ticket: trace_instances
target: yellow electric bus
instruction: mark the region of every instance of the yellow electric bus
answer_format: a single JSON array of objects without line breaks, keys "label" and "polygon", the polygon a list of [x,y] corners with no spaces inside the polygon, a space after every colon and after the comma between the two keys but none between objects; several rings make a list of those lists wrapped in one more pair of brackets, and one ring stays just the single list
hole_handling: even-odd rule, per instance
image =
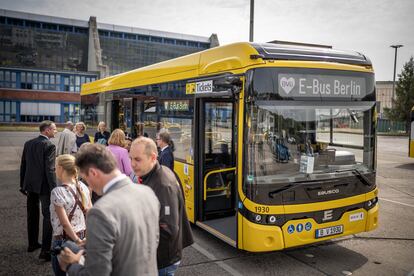
[{"label": "yellow electric bus", "polygon": [[414,105],[413,107],[410,114],[410,122],[411,120],[410,126],[409,143],[409,157],[414,158]]},{"label": "yellow electric bus", "polygon": [[169,131],[175,145],[175,171],[183,188],[188,216],[190,221],[236,248],[253,252],[275,251],[376,229],[378,222],[378,192],[376,184],[376,106],[374,73],[370,60],[362,54],[323,47],[282,44],[235,43],[211,49],[126,72],[83,85],[81,93],[81,115],[86,124],[95,126],[100,121],[105,121],[112,130],[119,127],[133,137],[143,135],[153,138],[160,129]]}]

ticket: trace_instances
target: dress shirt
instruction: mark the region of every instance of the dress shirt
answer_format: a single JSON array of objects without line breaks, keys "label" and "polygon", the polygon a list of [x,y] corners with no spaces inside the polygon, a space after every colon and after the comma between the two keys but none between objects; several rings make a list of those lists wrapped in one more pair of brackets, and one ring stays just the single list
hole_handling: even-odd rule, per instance
[{"label": "dress shirt", "polygon": [[127,177],[125,176],[127,175],[121,174],[117,176],[109,181],[103,188],[103,192],[104,194],[117,182]]}]

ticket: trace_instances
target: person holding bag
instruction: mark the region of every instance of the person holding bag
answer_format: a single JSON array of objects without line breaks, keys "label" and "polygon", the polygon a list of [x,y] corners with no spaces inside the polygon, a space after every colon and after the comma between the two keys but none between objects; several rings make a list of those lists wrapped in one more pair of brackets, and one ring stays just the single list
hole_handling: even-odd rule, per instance
[{"label": "person holding bag", "polygon": [[[50,207],[51,219],[53,230],[52,248],[59,248],[65,241],[70,240],[76,243],[76,245],[81,246],[85,243],[85,235],[86,227],[85,216],[88,209],[92,206],[88,187],[77,179],[78,175],[77,169],[75,165],[75,157],[68,154],[57,156],[56,163],[56,177],[62,184],[51,191],[51,203]],[[67,274],[60,269],[57,256],[52,256],[52,266],[54,273],[58,276]]]},{"label": "person holding bag", "polygon": [[106,146],[108,145],[108,141],[110,137],[110,133],[106,130],[106,123],[102,121],[98,123],[97,131],[94,137],[94,143],[97,143],[102,144]]}]

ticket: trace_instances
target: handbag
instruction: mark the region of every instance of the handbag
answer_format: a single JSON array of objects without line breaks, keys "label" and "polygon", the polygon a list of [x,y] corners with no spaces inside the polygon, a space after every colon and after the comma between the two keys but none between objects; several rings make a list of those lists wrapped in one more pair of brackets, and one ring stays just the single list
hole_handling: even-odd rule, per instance
[{"label": "handbag", "polygon": [[105,138],[101,138],[97,140],[97,142],[98,144],[107,145],[107,140]]}]

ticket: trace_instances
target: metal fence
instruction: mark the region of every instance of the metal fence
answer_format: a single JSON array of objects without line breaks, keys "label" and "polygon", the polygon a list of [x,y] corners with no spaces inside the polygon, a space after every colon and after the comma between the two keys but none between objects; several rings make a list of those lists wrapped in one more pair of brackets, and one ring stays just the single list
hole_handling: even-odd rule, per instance
[{"label": "metal fence", "polygon": [[381,133],[406,133],[406,123],[404,122],[400,122],[392,121],[388,119],[378,119],[377,131]]}]

